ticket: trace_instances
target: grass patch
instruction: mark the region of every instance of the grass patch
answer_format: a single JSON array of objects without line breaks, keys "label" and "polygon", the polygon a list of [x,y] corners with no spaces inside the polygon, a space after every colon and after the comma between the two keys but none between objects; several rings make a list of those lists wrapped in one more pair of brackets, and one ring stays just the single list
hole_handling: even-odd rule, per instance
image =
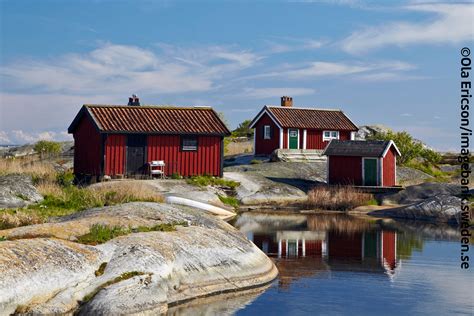
[{"label": "grass patch", "polygon": [[107,266],[107,262],[102,262],[98,269],[98,270],[95,271],[95,276],[98,277],[104,274],[106,266]]},{"label": "grass patch", "polygon": [[260,164],[263,162],[260,160],[256,159],[252,159],[250,162],[250,164]]},{"label": "grass patch", "polygon": [[91,245],[95,245],[104,243],[114,238],[125,235],[129,234],[130,230],[123,227],[119,226],[110,227],[105,225],[99,224],[95,224],[91,226],[90,232],[86,234],[79,237],[77,241],[80,243]]},{"label": "grass patch", "polygon": [[408,163],[405,166],[415,169],[419,170],[425,173],[434,177],[434,181],[439,182],[446,182],[450,180],[453,173],[448,172],[444,172],[438,168],[436,166],[426,162],[418,162],[412,161]]},{"label": "grass patch", "polygon": [[348,186],[321,186],[314,188],[308,192],[308,199],[307,203],[309,207],[314,207],[325,210],[349,210],[359,206],[366,205],[374,199],[372,194],[365,193],[358,189]]},{"label": "grass patch", "polygon": [[209,176],[203,175],[205,176],[194,176],[188,179],[187,178],[187,183],[192,185],[201,186],[214,186],[227,187],[231,189],[235,189],[236,187],[240,185],[240,183],[235,181]]},{"label": "grass patch", "polygon": [[227,205],[231,206],[235,208],[239,207],[240,203],[238,199],[234,197],[228,196],[218,195],[219,198],[221,202]]},{"label": "grass patch", "polygon": [[0,242],[5,241],[8,239],[4,236],[0,236]]},{"label": "grass patch", "polygon": [[378,201],[374,198],[373,198],[369,200],[366,205],[379,205]]},{"label": "grass patch", "polygon": [[86,303],[88,302],[95,297],[99,291],[109,286],[120,282],[134,277],[137,276],[144,275],[145,273],[137,271],[130,271],[132,272],[127,272],[123,273],[119,276],[102,284],[93,291],[85,296],[82,301],[82,303]]}]

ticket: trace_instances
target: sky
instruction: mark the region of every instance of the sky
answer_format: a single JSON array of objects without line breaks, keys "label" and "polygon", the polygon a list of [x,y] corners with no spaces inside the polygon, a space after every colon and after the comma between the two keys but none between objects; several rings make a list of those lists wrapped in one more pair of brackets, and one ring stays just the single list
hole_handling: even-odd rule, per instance
[{"label": "sky", "polygon": [[139,96],[142,104],[187,106],[208,105],[223,113],[230,127],[234,128],[245,119],[252,119],[265,104],[279,105],[281,95],[293,96],[294,106],[341,109],[358,125],[382,124],[397,131],[405,130],[435,149],[454,152],[459,146],[460,50],[465,46],[474,48],[474,1],[359,1],[355,0],[235,1],[109,1],[105,0],[75,1],[52,1],[0,0],[0,144],[23,144],[41,139],[54,140],[72,139],[66,130],[82,104],[126,104],[132,92]]}]

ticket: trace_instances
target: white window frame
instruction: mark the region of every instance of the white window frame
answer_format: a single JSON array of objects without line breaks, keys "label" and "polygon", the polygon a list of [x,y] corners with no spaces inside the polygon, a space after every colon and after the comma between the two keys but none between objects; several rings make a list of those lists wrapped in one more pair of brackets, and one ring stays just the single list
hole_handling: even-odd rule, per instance
[{"label": "white window frame", "polygon": [[266,140],[270,140],[271,138],[271,126],[269,125],[264,125],[264,139]]},{"label": "white window frame", "polygon": [[[340,135],[339,131],[329,130],[324,130],[322,134],[323,138],[323,141],[329,141],[333,139],[339,139]],[[330,136],[328,137],[324,135],[327,133],[329,133]],[[336,133],[336,137],[332,136],[333,133]]]}]

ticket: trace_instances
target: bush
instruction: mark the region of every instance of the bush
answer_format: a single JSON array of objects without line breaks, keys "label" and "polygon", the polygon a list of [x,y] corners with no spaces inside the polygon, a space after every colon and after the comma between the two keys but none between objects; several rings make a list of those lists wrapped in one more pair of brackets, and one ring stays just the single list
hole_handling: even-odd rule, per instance
[{"label": "bush", "polygon": [[386,133],[377,133],[368,138],[372,140],[393,140],[400,151],[402,157],[397,157],[397,161],[400,165],[404,165],[411,161],[412,159],[416,158],[421,157],[423,150],[423,146],[421,142],[414,140],[412,136],[408,133],[404,131],[402,132],[395,132],[389,131]]},{"label": "bush", "polygon": [[308,206],[315,207],[325,210],[349,210],[362,205],[368,205],[373,198],[372,194],[365,193],[360,190],[350,186],[321,186],[314,188],[308,192]]},{"label": "bush", "polygon": [[240,123],[236,129],[232,131],[232,136],[235,137],[253,137],[254,131],[254,129],[252,129],[249,127],[251,122],[251,120],[246,120],[241,123]]},{"label": "bush", "polygon": [[442,159],[442,155],[430,149],[427,149],[427,148],[421,151],[421,157],[424,158],[425,161],[431,164],[436,164],[440,163],[441,159]]},{"label": "bush", "polygon": [[63,171],[65,172],[61,172],[56,175],[56,181],[59,185],[64,187],[68,187],[72,186],[75,178],[74,174],[70,171]]},{"label": "bush", "polygon": [[188,179],[187,178],[187,183],[190,184],[198,186],[216,186],[227,187],[231,189],[235,189],[236,187],[240,185],[240,183],[235,181],[223,179],[224,178],[218,178],[210,176],[202,175],[204,176],[195,176]]},{"label": "bush", "polygon": [[42,156],[46,154],[47,155],[55,155],[60,153],[61,151],[61,144],[57,142],[51,141],[41,140],[36,143],[34,147],[35,152],[36,152]]}]

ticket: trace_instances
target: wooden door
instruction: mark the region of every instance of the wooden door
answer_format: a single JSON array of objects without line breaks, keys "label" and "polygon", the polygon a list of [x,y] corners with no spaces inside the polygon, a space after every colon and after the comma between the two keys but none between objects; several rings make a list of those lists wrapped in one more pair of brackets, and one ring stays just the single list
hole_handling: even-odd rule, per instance
[{"label": "wooden door", "polygon": [[128,135],[127,140],[127,174],[130,175],[141,174],[145,173],[146,169],[145,163],[146,141],[146,135],[136,134],[138,135]]},{"label": "wooden door", "polygon": [[288,134],[289,132],[289,149],[298,149],[298,130],[296,129],[289,129]]},{"label": "wooden door", "polygon": [[377,173],[377,159],[375,158],[364,158],[364,185],[367,186],[377,186],[378,183],[377,178],[378,180]]}]

